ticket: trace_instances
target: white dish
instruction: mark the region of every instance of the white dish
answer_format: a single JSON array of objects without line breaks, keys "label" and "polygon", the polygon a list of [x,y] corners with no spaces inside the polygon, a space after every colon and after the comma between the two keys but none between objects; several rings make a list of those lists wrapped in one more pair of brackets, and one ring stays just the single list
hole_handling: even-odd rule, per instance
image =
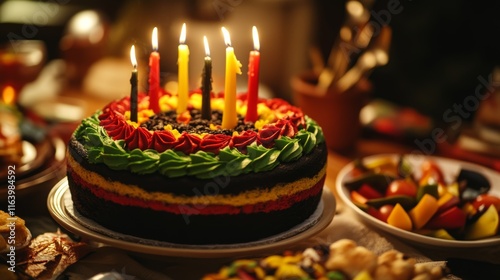
[{"label": "white dish", "polygon": [[336,202],[334,196],[328,188],[324,187],[322,198],[317,210],[308,220],[286,232],[256,241],[245,243],[217,245],[188,245],[163,242],[135,237],[118,233],[105,228],[87,219],[79,217],[79,214],[74,211],[66,177],[54,186],[48,196],[47,204],[50,214],[62,227],[75,234],[93,241],[118,248],[133,252],[152,255],[198,258],[229,257],[248,255],[254,255],[274,250],[278,251],[288,249],[298,242],[313,236],[318,233],[329,225],[335,213]]},{"label": "white dish", "polygon": [[[493,246],[500,246],[500,236],[485,239],[468,241],[460,240],[450,240],[435,238],[396,228],[373,217],[362,210],[351,201],[349,191],[343,184],[352,178],[351,173],[354,167],[354,162],[351,162],[342,169],[339,173],[336,182],[336,189],[339,196],[346,206],[352,209],[363,222],[398,237],[413,243],[443,247],[466,248]],[[437,163],[443,172],[445,179],[449,182],[454,179],[462,167],[471,170],[479,172],[488,178],[492,185],[490,193],[500,197],[500,173],[479,165],[467,162],[439,157],[407,154],[405,156],[413,167],[418,178],[418,168],[423,159],[432,159]],[[395,160],[401,155],[395,154],[382,154],[363,158],[363,162],[371,162],[378,159],[390,157]]]}]

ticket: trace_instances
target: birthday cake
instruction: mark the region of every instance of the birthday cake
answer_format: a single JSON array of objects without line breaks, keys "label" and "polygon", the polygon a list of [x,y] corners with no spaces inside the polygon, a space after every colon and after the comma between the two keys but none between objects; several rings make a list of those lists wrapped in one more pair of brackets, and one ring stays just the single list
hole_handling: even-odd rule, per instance
[{"label": "birthday cake", "polygon": [[316,210],[321,198],[326,171],[327,152],[321,128],[298,108],[281,99],[260,99],[257,104],[258,120],[244,121],[247,106],[246,95],[237,95],[236,100],[237,122],[234,128],[226,129],[221,126],[224,109],[224,96],[212,94],[209,120],[201,117],[202,95],[198,92],[190,92],[186,111],[180,115],[176,113],[177,96],[162,91],[159,101],[161,112],[155,114],[149,107],[149,96],[140,93],[137,100],[137,122],[130,121],[130,97],[114,101],[83,121],[73,134],[68,146],[67,165],[67,178],[75,210],[80,214],[113,231],[142,238],[185,244],[214,244],[248,242],[284,232],[306,220]]}]

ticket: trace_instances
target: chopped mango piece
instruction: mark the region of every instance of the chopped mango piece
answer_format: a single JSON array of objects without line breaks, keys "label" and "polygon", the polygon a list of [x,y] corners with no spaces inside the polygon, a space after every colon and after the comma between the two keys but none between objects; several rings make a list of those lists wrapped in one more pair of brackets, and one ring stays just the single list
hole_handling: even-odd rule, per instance
[{"label": "chopped mango piece", "polygon": [[440,207],[450,200],[451,199],[453,198],[453,194],[452,194],[448,192],[440,196],[440,198],[438,200],[438,206]]},{"label": "chopped mango piece", "polygon": [[391,225],[404,230],[411,231],[413,226],[412,225],[412,221],[409,215],[408,214],[398,202],[394,207],[387,219],[387,223]]},{"label": "chopped mango piece", "polygon": [[275,275],[279,278],[306,278],[308,274],[304,271],[298,266],[291,264],[282,264],[277,270]]},{"label": "chopped mango piece", "polygon": [[351,191],[350,196],[351,194],[351,200],[356,203],[363,205],[366,205],[366,202],[369,200],[358,192],[356,191]]},{"label": "chopped mango piece", "polygon": [[436,237],[437,238],[449,240],[456,240],[444,229],[439,229],[434,232],[432,236]]},{"label": "chopped mango piece", "polygon": [[432,217],[438,209],[438,203],[436,198],[432,195],[425,193],[422,197],[416,206],[412,209],[408,213],[412,221],[415,228],[418,229],[422,228]]},{"label": "chopped mango piece", "polygon": [[458,182],[453,182],[453,183],[447,186],[447,192],[452,194],[453,195],[458,197],[460,194],[460,192]]},{"label": "chopped mango piece", "polygon": [[464,238],[469,240],[476,239],[486,238],[492,236],[493,236],[497,233],[499,225],[499,215],[494,205],[491,205],[478,219],[478,220],[471,225],[468,229]]}]

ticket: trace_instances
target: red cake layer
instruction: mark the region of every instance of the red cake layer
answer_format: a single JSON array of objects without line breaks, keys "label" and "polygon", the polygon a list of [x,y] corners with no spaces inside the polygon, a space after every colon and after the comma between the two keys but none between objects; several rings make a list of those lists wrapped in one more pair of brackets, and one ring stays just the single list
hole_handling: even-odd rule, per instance
[{"label": "red cake layer", "polygon": [[149,208],[156,211],[163,211],[175,214],[189,214],[206,215],[229,214],[245,214],[276,211],[287,209],[296,203],[307,199],[320,193],[324,184],[325,177],[321,178],[314,186],[306,190],[290,195],[282,196],[277,200],[246,205],[241,207],[226,205],[207,205],[185,204],[166,204],[160,201],[146,201],[136,198],[119,195],[105,190],[87,182],[70,169],[68,169],[68,173],[77,184],[93,193],[96,197],[104,199],[123,206],[131,206],[145,208]]}]

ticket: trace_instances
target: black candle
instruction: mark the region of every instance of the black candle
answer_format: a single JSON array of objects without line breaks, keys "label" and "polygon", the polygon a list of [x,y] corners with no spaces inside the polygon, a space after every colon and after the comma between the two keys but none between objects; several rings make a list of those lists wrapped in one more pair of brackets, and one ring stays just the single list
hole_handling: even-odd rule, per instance
[{"label": "black candle", "polygon": [[204,66],[202,74],[202,83],[201,87],[202,93],[202,108],[201,112],[202,114],[202,118],[206,120],[211,120],[211,112],[210,95],[212,88],[212,63],[208,43],[206,36],[204,36],[204,42],[206,55],[204,61]]},{"label": "black candle", "polygon": [[134,122],[138,122],[138,110],[137,106],[138,90],[138,78],[137,63],[135,55],[135,48],[133,44],[130,51],[130,56],[133,67],[133,68],[130,80],[131,87],[130,102],[130,120]]}]

